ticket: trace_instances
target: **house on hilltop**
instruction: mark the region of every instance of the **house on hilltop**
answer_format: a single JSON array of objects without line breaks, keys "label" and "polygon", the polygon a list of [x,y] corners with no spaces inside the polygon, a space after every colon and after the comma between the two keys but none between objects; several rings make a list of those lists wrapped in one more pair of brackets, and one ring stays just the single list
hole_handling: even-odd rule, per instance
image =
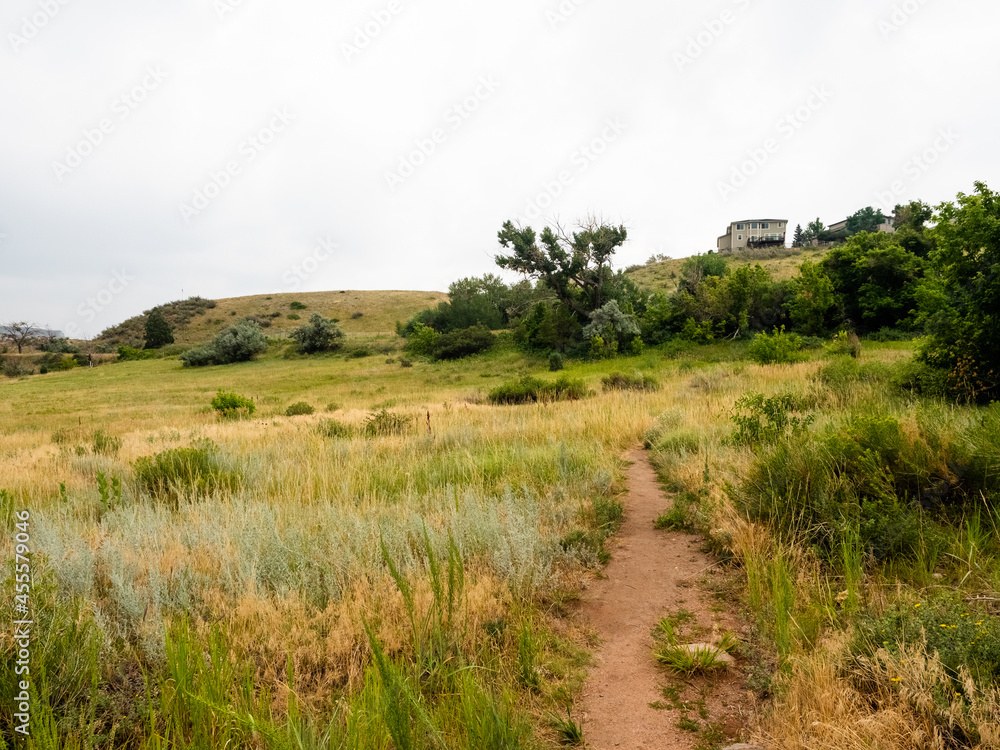
[{"label": "house on hilltop", "polygon": [[[895,233],[895,215],[885,216],[883,222],[877,227],[876,232],[881,233]],[[846,232],[848,223],[851,217],[831,225],[827,229],[828,232]]]},{"label": "house on hilltop", "polygon": [[732,222],[727,229],[726,233],[718,238],[717,248],[720,253],[729,253],[750,247],[751,248],[780,245],[784,246],[788,219],[758,219]]}]

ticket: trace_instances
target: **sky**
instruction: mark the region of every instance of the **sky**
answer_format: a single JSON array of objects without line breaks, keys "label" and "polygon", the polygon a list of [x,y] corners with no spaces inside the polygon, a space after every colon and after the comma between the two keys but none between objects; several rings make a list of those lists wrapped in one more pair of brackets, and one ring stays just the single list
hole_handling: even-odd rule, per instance
[{"label": "sky", "polygon": [[618,267],[712,250],[730,221],[759,218],[831,224],[868,205],[887,210],[916,198],[935,205],[984,181],[997,190],[1000,62],[995,42],[1000,6],[995,0],[713,0],[704,3],[637,0],[522,0],[482,3],[447,0],[129,0],[4,0],[0,20],[0,323],[23,319],[85,338],[158,304],[195,295],[214,298],[281,292],[351,289],[445,289],[458,278],[496,271],[497,233],[506,219],[539,229],[594,217],[628,227],[629,240],[615,258]]}]

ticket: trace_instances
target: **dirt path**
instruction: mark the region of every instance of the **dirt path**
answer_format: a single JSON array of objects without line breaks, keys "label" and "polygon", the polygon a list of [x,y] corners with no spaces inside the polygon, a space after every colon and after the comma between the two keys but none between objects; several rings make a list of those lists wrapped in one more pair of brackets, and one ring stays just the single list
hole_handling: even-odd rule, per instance
[{"label": "dirt path", "polygon": [[[741,727],[739,704],[743,697],[738,666],[719,676],[682,680],[657,664],[653,657],[653,630],[660,618],[685,609],[695,617],[689,626],[704,636],[693,640],[709,640],[713,627],[734,627],[720,602],[697,583],[714,569],[713,560],[699,550],[700,538],[686,533],[655,530],[654,520],[670,506],[670,501],[663,493],[644,451],[636,449],[629,453],[628,492],[625,498],[626,521],[616,539],[604,577],[592,583],[584,596],[581,612],[601,640],[582,698],[584,737],[592,750],[688,750],[707,740],[709,746],[735,739]],[[678,725],[686,718],[686,730]]]}]

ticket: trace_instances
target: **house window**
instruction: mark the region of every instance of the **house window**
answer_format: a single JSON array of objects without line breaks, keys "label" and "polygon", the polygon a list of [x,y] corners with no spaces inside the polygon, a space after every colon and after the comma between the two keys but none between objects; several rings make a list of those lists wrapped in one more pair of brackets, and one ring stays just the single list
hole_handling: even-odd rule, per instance
[{"label": "house window", "polygon": [[744,229],[744,225],[742,223],[738,223],[736,226],[737,230],[742,230]]},{"label": "house window", "polygon": [[742,235],[738,235],[738,240],[741,241],[742,241],[743,237]]},{"label": "house window", "polygon": [[761,225],[761,229],[769,229],[769,222],[762,222]]},{"label": "house window", "polygon": [[757,222],[753,222],[750,226],[751,229],[758,229],[758,224]]}]

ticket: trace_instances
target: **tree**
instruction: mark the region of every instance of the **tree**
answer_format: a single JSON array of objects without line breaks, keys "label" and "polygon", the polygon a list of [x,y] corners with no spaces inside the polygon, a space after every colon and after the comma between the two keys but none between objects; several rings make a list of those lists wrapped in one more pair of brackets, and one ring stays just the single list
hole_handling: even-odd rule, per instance
[{"label": "tree", "polygon": [[173,330],[168,322],[159,308],[155,308],[148,314],[145,324],[145,349],[158,349],[168,344],[174,343]]},{"label": "tree", "polygon": [[0,338],[9,341],[12,345],[16,346],[19,354],[23,354],[23,348],[33,342],[37,337],[39,332],[35,324],[24,321],[11,322],[0,327]]},{"label": "tree", "polygon": [[958,193],[957,203],[945,202],[938,207],[933,233],[937,247],[931,257],[932,275],[921,290],[929,338],[921,354],[925,362],[949,371],[949,384],[956,397],[978,402],[986,402],[1000,395],[1000,347],[997,343],[997,332],[1000,328],[1000,194],[993,192],[982,182],[976,182],[972,195]]},{"label": "tree", "polygon": [[317,313],[313,313],[307,324],[300,327],[290,334],[290,338],[297,342],[299,352],[306,354],[321,352],[332,351],[340,347],[345,335],[332,319],[326,319]]},{"label": "tree", "polygon": [[847,219],[846,226],[849,237],[864,231],[874,233],[878,231],[879,226],[885,223],[886,219],[881,209],[877,210],[870,206],[856,211],[852,216]]},{"label": "tree", "polygon": [[933,218],[933,209],[921,201],[911,201],[908,205],[896,205],[894,224],[896,229],[895,237],[899,244],[914,254],[922,258],[928,258],[934,250],[934,237],[927,227],[927,223]]},{"label": "tree", "polygon": [[814,221],[809,223],[804,237],[808,240],[818,239],[821,233],[826,229],[824,224],[819,217]]},{"label": "tree", "polygon": [[830,277],[826,274],[821,265],[806,261],[800,267],[800,276],[795,283],[796,288],[795,295],[788,305],[790,314],[796,331],[809,335],[821,335],[829,331],[830,317],[835,307],[834,287]]},{"label": "tree", "polygon": [[802,229],[801,224],[797,224],[793,237],[792,247],[800,248],[804,246],[806,242],[805,234]]},{"label": "tree", "polygon": [[498,234],[498,239],[503,248],[512,250],[511,255],[498,255],[495,259],[498,266],[524,274],[541,282],[554,293],[560,302],[572,311],[581,322],[589,319],[590,313],[601,308],[607,300],[606,290],[614,276],[611,267],[611,258],[627,239],[627,232],[624,226],[612,227],[592,218],[580,224],[577,231],[570,236],[558,224],[555,230],[547,227],[542,231],[540,247],[535,232],[531,227],[520,228],[507,220]]}]

